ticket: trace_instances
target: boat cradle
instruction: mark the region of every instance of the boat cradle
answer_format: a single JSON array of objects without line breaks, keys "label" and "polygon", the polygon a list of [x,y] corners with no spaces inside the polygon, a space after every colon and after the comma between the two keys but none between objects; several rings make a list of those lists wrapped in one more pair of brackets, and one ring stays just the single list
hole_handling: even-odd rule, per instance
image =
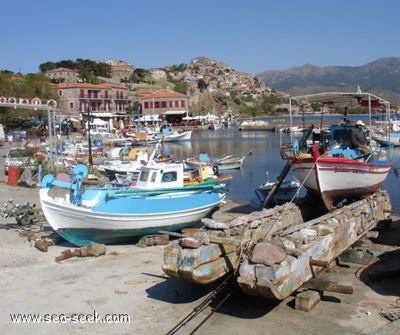
[{"label": "boat cradle", "polygon": [[[208,284],[237,270],[236,280],[239,286],[246,294],[284,300],[324,268],[313,264],[324,263],[328,264],[363,237],[381,221],[389,220],[392,208],[389,194],[384,191],[378,191],[372,195],[353,203],[306,222],[302,221],[300,211],[296,205],[290,203],[270,209],[252,213],[235,219],[225,224],[226,228],[212,229],[205,227],[194,233],[172,242],[164,249],[164,260],[163,271],[172,278],[203,284]],[[192,243],[185,247],[184,240],[190,238],[200,241],[200,245],[195,248]],[[223,227],[223,223],[219,223],[218,227]],[[254,255],[257,248],[259,255]]]}]

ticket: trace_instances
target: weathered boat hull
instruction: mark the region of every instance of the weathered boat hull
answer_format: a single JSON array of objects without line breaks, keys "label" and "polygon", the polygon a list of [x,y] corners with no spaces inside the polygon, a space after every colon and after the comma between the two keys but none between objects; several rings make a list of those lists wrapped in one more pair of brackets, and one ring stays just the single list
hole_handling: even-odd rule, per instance
[{"label": "weathered boat hull", "polygon": [[[334,216],[330,213],[305,224],[303,228],[315,231],[316,235],[308,236],[304,233],[303,238],[296,239],[292,236],[292,242],[295,241],[295,249],[286,249],[287,256],[281,263],[270,266],[263,264],[252,264],[250,260],[246,260],[240,265],[237,281],[241,289],[247,294],[272,298],[281,300],[286,298],[324,268],[312,265],[311,259],[330,263],[363,236],[377,225],[378,221],[387,219],[391,210],[390,199],[387,193],[378,192],[370,199],[361,200],[336,211]],[[289,234],[281,237],[287,239],[291,239]]]},{"label": "weathered boat hull", "polygon": [[[377,225],[379,221],[387,220],[390,216],[391,210],[390,198],[386,192],[380,191],[368,197],[304,223],[299,208],[290,203],[267,210],[252,213],[211,229],[202,228],[190,234],[196,239],[196,234],[207,234],[208,240],[197,248],[183,246],[185,237],[179,241],[175,241],[165,248],[163,270],[169,277],[201,284],[209,284],[234,271],[238,271],[237,283],[244,292],[248,294],[282,300],[289,296],[309,280],[322,268],[310,264],[311,259],[328,263],[332,261]],[[261,260],[256,261],[254,249],[264,243],[272,249],[268,249]],[[279,250],[281,259],[269,250]]]},{"label": "weathered boat hull", "polygon": [[249,240],[256,241],[266,236],[279,227],[302,223],[303,222],[300,210],[293,204],[288,204],[281,207],[252,213],[235,219],[229,223],[232,229],[228,230],[205,230],[203,229],[192,232],[196,239],[196,234],[207,233],[210,243],[206,245],[202,245],[198,248],[184,248],[177,242],[172,243],[164,249],[164,260],[163,271],[172,278],[203,284],[208,284],[224,276],[239,266],[239,248],[243,239],[243,234],[232,236],[234,231],[245,231],[247,225],[255,227],[247,231]]}]

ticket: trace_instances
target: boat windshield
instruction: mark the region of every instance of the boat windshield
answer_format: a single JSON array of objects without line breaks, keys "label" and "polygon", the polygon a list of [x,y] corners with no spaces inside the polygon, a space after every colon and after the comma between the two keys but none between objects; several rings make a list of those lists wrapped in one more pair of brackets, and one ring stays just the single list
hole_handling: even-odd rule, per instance
[{"label": "boat windshield", "polygon": [[339,145],[342,147],[351,147],[351,137],[352,129],[355,127],[349,126],[334,126],[330,128],[330,146]]}]

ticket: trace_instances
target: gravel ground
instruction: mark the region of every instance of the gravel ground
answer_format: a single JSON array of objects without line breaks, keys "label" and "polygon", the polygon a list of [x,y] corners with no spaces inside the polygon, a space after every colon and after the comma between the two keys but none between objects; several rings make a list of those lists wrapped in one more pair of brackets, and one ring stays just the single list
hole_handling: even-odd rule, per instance
[{"label": "gravel ground", "polygon": [[[165,276],[161,269],[163,261],[163,246],[142,248],[132,244],[107,246],[106,255],[98,257],[73,258],[56,263],[55,258],[68,249],[76,249],[66,242],[50,247],[47,252],[42,252],[32,246],[27,237],[33,233],[40,235],[51,231],[44,219],[28,226],[17,225],[13,219],[0,218],[0,269],[0,295],[2,303],[0,307],[0,334],[39,334],[96,334],[100,332],[108,334],[165,334],[205,299],[206,295],[213,291],[213,286],[200,286],[171,279]],[[358,334],[389,335],[400,334],[400,321],[391,322],[378,313],[390,309],[400,295],[399,275],[376,281],[368,280],[368,273],[377,269],[399,264],[398,247],[400,240],[399,222],[396,218],[389,231],[382,232],[377,240],[370,243],[370,250],[374,251],[375,261],[367,266],[352,264],[334,267],[330,272],[339,280],[350,281],[354,286],[354,293],[350,295],[326,292],[321,302],[310,312],[297,311],[293,307],[294,296],[280,302],[245,295],[239,290],[232,290],[229,298],[207,321],[195,334],[326,334]],[[33,188],[9,186],[1,165],[1,178],[0,205],[11,198],[17,203],[31,202],[39,205],[38,188]],[[239,214],[243,207],[228,201],[215,215],[216,220],[226,221]],[[11,315],[22,314],[38,314],[47,318],[40,323],[16,323],[11,320]],[[203,311],[198,319],[179,330],[176,334],[189,334],[206,315]],[[106,314],[115,315],[114,323],[91,322],[90,316],[97,315],[103,318]],[[8,148],[7,143],[0,150],[2,156]],[[87,321],[78,320],[77,315],[88,317]],[[129,323],[122,319],[129,316]],[[210,305],[216,307],[214,302]]]}]

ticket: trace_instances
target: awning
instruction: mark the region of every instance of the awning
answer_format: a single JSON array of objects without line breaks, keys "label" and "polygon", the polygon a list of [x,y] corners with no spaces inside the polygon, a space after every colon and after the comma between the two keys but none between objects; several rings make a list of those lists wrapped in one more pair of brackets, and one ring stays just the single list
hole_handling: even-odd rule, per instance
[{"label": "awning", "polygon": [[314,94],[299,96],[292,96],[291,100],[302,101],[313,103],[347,105],[361,105],[365,107],[369,106],[374,107],[378,105],[384,105],[389,103],[383,99],[373,94],[369,93],[355,92],[357,93],[341,92],[328,92],[326,93]]},{"label": "awning", "polygon": [[90,114],[95,117],[99,117],[110,118],[114,116],[114,114],[113,113],[103,112],[105,113],[99,112],[91,112]]},{"label": "awning", "polygon": [[167,111],[162,113],[162,115],[178,115],[185,114],[188,112],[181,110],[169,110]]}]

